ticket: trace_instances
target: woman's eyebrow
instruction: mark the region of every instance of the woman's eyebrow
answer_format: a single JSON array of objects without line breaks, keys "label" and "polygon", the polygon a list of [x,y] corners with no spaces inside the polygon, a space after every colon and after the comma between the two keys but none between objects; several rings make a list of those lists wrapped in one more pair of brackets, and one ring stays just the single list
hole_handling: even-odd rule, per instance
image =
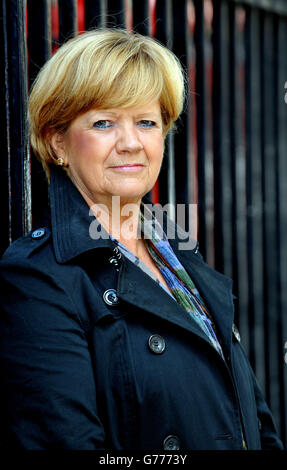
[{"label": "woman's eyebrow", "polygon": [[[96,118],[104,116],[107,117],[111,116],[112,117],[117,117],[121,114],[114,111],[104,109],[102,110],[97,110],[91,111],[91,113],[88,117],[89,120],[92,120]],[[140,112],[134,115],[135,119],[145,118],[154,119],[160,119],[161,117],[161,112],[157,113],[152,111],[150,112],[147,111],[142,113]]]},{"label": "woman's eyebrow", "polygon": [[161,114],[159,113],[149,112],[145,112],[147,113],[138,113],[140,114],[136,115],[136,118],[145,117],[156,118],[160,118],[161,116]]},{"label": "woman's eyebrow", "polygon": [[116,116],[118,115],[118,113],[111,111],[103,109],[104,110],[97,110],[91,111],[91,115],[89,116],[93,117],[99,115],[104,115],[102,114]]}]

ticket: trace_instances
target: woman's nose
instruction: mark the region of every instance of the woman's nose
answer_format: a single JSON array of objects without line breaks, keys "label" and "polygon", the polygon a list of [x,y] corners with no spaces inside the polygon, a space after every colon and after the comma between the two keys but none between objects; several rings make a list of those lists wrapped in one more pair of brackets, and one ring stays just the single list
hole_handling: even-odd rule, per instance
[{"label": "woman's nose", "polygon": [[137,130],[133,125],[127,125],[121,127],[118,134],[116,144],[116,149],[118,153],[123,153],[125,152],[134,153],[138,152],[144,148],[139,138]]}]

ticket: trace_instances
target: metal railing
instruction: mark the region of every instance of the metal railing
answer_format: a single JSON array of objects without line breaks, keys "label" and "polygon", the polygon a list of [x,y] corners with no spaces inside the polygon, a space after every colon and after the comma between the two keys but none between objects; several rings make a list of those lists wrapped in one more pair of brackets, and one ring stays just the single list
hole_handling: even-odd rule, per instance
[{"label": "metal railing", "polygon": [[285,207],[287,199],[287,53],[287,2],[283,0],[152,0],[148,1],[112,0],[1,0],[0,23],[0,97],[1,119],[0,133],[1,145],[0,173],[1,212],[0,245],[1,252],[14,240],[32,228],[45,224],[48,205],[47,186],[44,173],[28,146],[27,109],[28,91],[39,69],[61,42],[77,32],[100,26],[123,26],[129,29],[154,36],[173,50],[184,64],[190,80],[190,99],[174,134],[169,136],[166,143],[166,154],[160,177],[152,193],[154,202],[198,204],[198,236],[201,252],[209,264],[233,278],[236,301],[236,321],[241,331],[245,348],[274,415],[281,438],[287,444],[287,215]]}]

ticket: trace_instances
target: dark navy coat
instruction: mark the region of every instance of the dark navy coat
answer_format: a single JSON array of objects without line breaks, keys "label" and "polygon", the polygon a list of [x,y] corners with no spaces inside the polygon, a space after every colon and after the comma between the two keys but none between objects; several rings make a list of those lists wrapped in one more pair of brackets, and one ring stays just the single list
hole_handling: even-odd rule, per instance
[{"label": "dark navy coat", "polygon": [[0,343],[2,444],[6,447],[33,449],[112,449],[116,450],[209,449],[242,449],[242,431],[249,449],[283,448],[276,434],[272,418],[241,345],[237,334],[232,333],[233,321],[232,280],[208,267],[197,250],[178,250],[178,239],[170,241],[175,252],[197,286],[213,316],[225,355],[225,362],[210,344],[200,329],[178,304],[157,283],[127,259],[115,263],[114,244],[108,239],[92,239],[89,235],[89,226],[92,220],[87,204],[62,170],[56,168],[52,173],[50,188],[51,226],[28,234],[11,245],[0,263]]}]

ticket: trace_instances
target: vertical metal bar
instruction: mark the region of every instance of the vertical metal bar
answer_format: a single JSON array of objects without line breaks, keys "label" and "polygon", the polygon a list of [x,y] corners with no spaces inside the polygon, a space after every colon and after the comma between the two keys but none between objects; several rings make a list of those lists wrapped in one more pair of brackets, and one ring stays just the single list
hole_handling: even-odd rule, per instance
[{"label": "vertical metal bar", "polygon": [[[204,28],[205,36],[204,40],[205,56],[205,78],[206,82],[205,87],[205,91],[206,95],[205,104],[206,127],[205,132],[206,136],[205,147],[205,196],[206,212],[205,216],[206,224],[206,259],[209,264],[214,267],[215,265],[214,232],[214,164],[213,141],[213,118],[212,101],[213,79],[213,70],[212,33],[212,3],[204,1]],[[200,248],[201,246],[201,241],[199,237]]]},{"label": "vertical metal bar", "polygon": [[261,67],[262,87],[262,119],[261,123],[262,137],[263,201],[264,205],[263,220],[263,261],[264,283],[264,309],[265,350],[267,393],[267,399],[274,413],[278,413],[276,397],[278,392],[277,388],[279,383],[279,374],[277,356],[277,346],[278,342],[277,331],[278,322],[277,307],[278,288],[277,281],[278,272],[276,262],[277,256],[277,246],[276,242],[277,238],[276,201],[276,166],[275,143],[275,128],[274,121],[275,109],[274,105],[276,98],[275,91],[274,62],[274,27],[272,15],[262,13],[261,16],[262,69]]},{"label": "vertical metal bar", "polygon": [[29,54],[29,61],[28,65],[29,75],[29,83],[32,84],[41,67],[51,55],[51,4],[50,0],[27,0],[27,21],[28,31],[27,42]]},{"label": "vertical metal bar", "polygon": [[107,14],[106,23],[108,27],[115,26],[124,28],[126,24],[125,7],[125,1],[123,0],[107,0]]},{"label": "vertical metal bar", "polygon": [[244,86],[242,74],[243,70],[243,35],[241,31],[243,19],[244,11],[236,7],[234,3],[229,3],[229,29],[230,33],[229,48],[229,62],[230,66],[229,73],[229,89],[230,117],[229,121],[230,147],[231,173],[232,201],[231,231],[232,235],[232,261],[233,283],[233,290],[237,298],[235,314],[235,321],[239,326],[244,338],[248,338],[249,324],[247,311],[248,307],[247,251],[246,230],[246,163],[244,147],[243,122],[244,122],[244,109],[242,105],[244,101]]},{"label": "vertical metal bar", "polygon": [[197,138],[197,164],[198,186],[198,218],[200,250],[201,253],[206,260],[207,256],[207,228],[206,187],[206,117],[205,113],[206,109],[206,97],[205,74],[205,58],[204,35],[204,3],[202,0],[194,2],[195,14],[196,20],[194,37],[196,53],[196,81],[195,85],[196,91],[196,116]]},{"label": "vertical metal bar", "polygon": [[[196,79],[197,75],[196,68],[196,50],[194,38],[194,33],[196,20],[195,11],[193,4],[191,0],[187,0],[186,5],[186,38],[187,60],[187,67],[189,87],[189,95],[187,100],[188,128],[187,166],[188,170],[186,177],[188,188],[188,197],[187,201],[191,204],[192,211],[189,215],[189,223],[188,228],[194,238],[198,238],[198,133],[201,132],[201,128],[199,131],[197,124],[197,107],[196,100],[197,96],[196,85]],[[205,135],[205,128],[202,129]]]},{"label": "vertical metal bar", "polygon": [[156,38],[167,47],[171,49],[172,47],[172,7],[171,0],[166,0],[164,3],[158,0],[156,3]]},{"label": "vertical metal bar", "polygon": [[[50,0],[27,0],[27,7],[28,37],[27,43],[28,45],[28,55],[29,59],[28,64],[29,82],[30,88],[40,69],[51,55],[52,40],[51,35],[51,4]],[[46,216],[48,208],[48,186],[45,174],[41,164],[36,158],[31,148],[31,174],[32,196],[32,223],[33,227],[38,227],[47,224]]]},{"label": "vertical metal bar", "polygon": [[77,32],[78,27],[77,16],[77,0],[58,0],[59,18],[59,42],[62,43],[68,39],[74,36]]},{"label": "vertical metal bar", "polygon": [[263,210],[262,187],[261,143],[261,130],[260,123],[262,112],[262,105],[260,83],[260,19],[258,10],[248,7],[246,11],[245,44],[246,63],[245,78],[246,110],[245,114],[246,124],[246,194],[247,216],[247,248],[249,293],[248,312],[249,324],[242,319],[242,327],[244,326],[243,336],[249,339],[249,357],[263,390],[266,390],[266,383],[264,353],[265,348],[264,339],[263,267]]},{"label": "vertical metal bar", "polygon": [[[238,112],[236,99],[237,93],[237,86],[236,65],[237,67],[236,27],[235,8],[234,4],[229,2],[228,7],[229,37],[229,51],[229,86],[228,93],[230,118],[228,131],[230,136],[230,166],[231,174],[232,196],[231,204],[232,210],[231,220],[232,220],[231,228],[232,236],[232,267],[233,291],[241,302],[241,296],[238,296],[238,284],[239,280],[238,269],[238,260],[239,256],[238,249],[238,245],[239,239],[237,231],[238,214],[237,199],[237,180],[236,176],[237,142],[238,137],[237,132],[237,114]],[[235,320],[238,324],[238,310],[234,313],[236,314]],[[238,300],[236,305],[238,306]]]},{"label": "vertical metal bar", "polygon": [[277,399],[278,403],[276,416],[282,439],[287,445],[287,364],[282,360],[284,356],[284,346],[287,340],[287,321],[286,317],[287,301],[287,243],[286,239],[287,221],[286,203],[287,199],[287,162],[286,158],[287,150],[287,141],[286,137],[287,121],[287,96],[285,104],[284,95],[284,86],[287,79],[287,60],[285,48],[287,37],[287,20],[283,21],[277,15],[275,25],[275,92],[276,96],[275,103],[276,114],[274,119],[275,127],[276,153],[276,192],[277,228],[278,226],[276,246],[278,247],[276,263],[278,272],[278,293],[277,304],[278,316],[277,333],[278,337],[277,360],[279,368],[279,393]]},{"label": "vertical metal bar", "polygon": [[94,28],[101,27],[105,26],[106,6],[106,0],[97,0],[99,1],[91,0],[85,0],[85,29],[88,30]]},{"label": "vertical metal bar", "polygon": [[287,58],[286,53],[287,31],[287,20],[278,18],[277,37],[277,74],[276,81],[278,117],[274,120],[277,123],[276,132],[278,159],[278,200],[279,218],[278,245],[280,249],[278,260],[279,271],[280,275],[279,280],[279,295],[280,303],[279,307],[280,315],[278,326],[279,332],[279,339],[278,343],[279,349],[280,383],[280,401],[281,435],[286,447],[287,445],[287,355],[285,356],[286,362],[284,360],[284,356],[287,352],[287,317],[286,315],[287,307],[287,221],[286,200],[287,202],[287,141],[286,137],[287,121]]},{"label": "vertical metal bar", "polygon": [[[189,147],[189,113],[188,108],[186,105],[184,110],[177,125],[177,130],[174,134],[174,144],[175,154],[174,163],[175,171],[176,193],[176,204],[188,204],[189,202]],[[174,52],[181,62],[187,74],[188,71],[188,54],[187,43],[188,39],[187,20],[187,5],[185,0],[178,0],[177,2],[173,1],[173,50]],[[188,207],[186,205],[186,217],[187,226],[189,223]],[[182,227],[186,229],[188,227]]]},{"label": "vertical metal bar", "polygon": [[3,65],[0,69],[0,109],[2,110],[0,116],[1,121],[0,130],[0,137],[2,152],[0,162],[0,184],[1,206],[0,242],[0,257],[11,241],[10,220],[10,199],[9,195],[10,187],[10,176],[9,172],[10,156],[10,144],[9,99],[8,66],[8,48],[7,25],[7,20],[6,1],[2,0],[0,6],[0,54],[1,62]]},{"label": "vertical metal bar", "polygon": [[149,1],[147,0],[145,1],[133,1],[133,27],[134,31],[144,35],[150,35],[150,30],[149,7]]},{"label": "vertical metal bar", "polygon": [[229,120],[230,116],[229,103],[229,55],[228,51],[229,45],[229,35],[228,6],[226,1],[222,0],[213,0],[213,46],[214,68],[212,101],[213,103],[213,131],[214,153],[214,211],[215,259],[215,268],[232,278],[232,188],[231,171],[230,150],[230,134],[225,130],[229,129]]},{"label": "vertical metal bar", "polygon": [[[175,199],[174,182],[173,178],[174,174],[173,168],[174,164],[173,137],[171,133],[169,133],[165,142],[165,153],[161,170],[159,177],[159,200],[162,205],[169,203],[175,205]],[[156,1],[156,37],[161,43],[170,48],[172,48],[172,15],[171,0],[168,0],[164,2]]]},{"label": "vertical metal bar", "polygon": [[28,142],[27,111],[27,98],[28,94],[27,79],[27,68],[25,22],[25,4],[20,0],[10,0],[5,2],[6,14],[6,72],[9,94],[8,108],[9,118],[9,140],[10,146],[9,153],[10,167],[10,217],[11,223],[10,230],[11,240],[18,238],[28,231],[31,227],[30,171],[30,160]]}]

